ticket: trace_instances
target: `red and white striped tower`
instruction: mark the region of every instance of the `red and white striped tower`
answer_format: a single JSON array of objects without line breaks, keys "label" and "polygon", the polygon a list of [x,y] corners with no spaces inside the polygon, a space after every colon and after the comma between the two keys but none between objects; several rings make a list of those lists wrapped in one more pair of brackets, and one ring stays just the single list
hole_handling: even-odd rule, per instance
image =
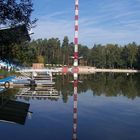
[{"label": "red and white striped tower", "polygon": [[79,15],[78,17],[79,13],[79,0],[75,0],[75,30],[74,43],[75,47],[74,45],[74,57],[73,55],[74,61],[72,71],[74,78],[74,92],[73,97],[74,101],[73,110],[73,135],[72,139],[75,140],[77,140],[77,111],[78,111],[77,109],[78,95],[77,91],[78,87],[78,74],[79,70],[78,65],[78,61],[79,57],[78,52],[78,21]]},{"label": "red and white striped tower", "polygon": [[74,28],[75,26],[74,41],[74,53],[72,58],[74,59],[73,66],[72,68],[64,67],[62,68],[62,72],[65,73],[69,72],[73,73],[75,81],[76,79],[77,81],[79,69],[78,66],[78,61],[79,57],[78,52],[78,25],[79,11],[79,0],[75,0],[75,24]]},{"label": "red and white striped tower", "polygon": [[74,99],[73,114],[73,140],[77,140],[77,103],[78,95],[77,91],[78,85],[78,74],[79,70],[78,65],[78,61],[79,57],[78,52],[78,21],[79,15],[78,17],[79,13],[79,0],[75,0],[75,29],[74,42],[74,46],[75,44],[74,49],[74,61],[73,66],[74,66],[72,70],[74,78],[74,93],[73,97]]},{"label": "red and white striped tower", "polygon": [[74,46],[75,44],[74,49],[74,64],[73,64],[76,68],[78,65],[78,56],[79,58],[78,53],[78,23],[79,13],[78,15],[79,11],[79,0],[75,0],[75,29],[74,42]]},{"label": "red and white striped tower", "polygon": [[73,96],[74,100],[73,113],[73,136],[72,140],[77,140],[77,100],[78,98],[77,93],[78,95],[77,90],[78,84],[78,80],[75,80],[74,83],[74,95]]}]

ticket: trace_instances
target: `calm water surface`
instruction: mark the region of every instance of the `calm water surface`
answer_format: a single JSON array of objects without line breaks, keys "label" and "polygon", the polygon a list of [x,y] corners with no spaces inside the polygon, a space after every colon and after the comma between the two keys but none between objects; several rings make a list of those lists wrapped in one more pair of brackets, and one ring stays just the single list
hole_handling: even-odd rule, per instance
[{"label": "calm water surface", "polygon": [[[78,78],[84,82],[78,84],[78,88],[77,129],[77,134],[78,140],[140,140],[140,83],[140,75],[131,75],[119,74],[115,75],[111,74],[97,74],[93,75],[83,75]],[[55,87],[56,91],[53,97],[49,95],[54,93],[46,91],[46,96],[44,91],[41,93],[42,89],[9,89],[0,93],[1,107],[0,119],[6,121],[0,121],[0,140],[26,140],[30,139],[37,140],[72,140],[73,132],[73,105],[74,101],[73,96],[73,84],[69,82],[72,78],[68,76],[64,76],[62,77],[56,77],[56,83]],[[36,97],[34,90],[37,90],[38,95],[43,94],[45,95],[42,97]],[[9,108],[7,104],[10,100],[13,108]],[[7,115],[9,115],[10,122],[6,122]],[[22,105],[21,102],[27,103]],[[22,92],[24,96],[20,96]],[[28,105],[30,105],[28,110]]]}]

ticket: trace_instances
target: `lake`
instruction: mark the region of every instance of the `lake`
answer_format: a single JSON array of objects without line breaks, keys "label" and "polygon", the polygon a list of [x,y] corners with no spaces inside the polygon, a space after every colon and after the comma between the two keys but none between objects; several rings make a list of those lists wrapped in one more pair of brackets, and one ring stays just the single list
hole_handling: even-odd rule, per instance
[{"label": "lake", "polygon": [[[40,87],[32,88],[27,87],[25,88],[13,88],[7,89],[1,88],[0,93],[0,140],[26,140],[30,139],[37,140],[70,140],[74,139],[83,140],[140,140],[140,74],[132,74],[128,75],[124,74],[101,74],[85,75],[80,75],[79,78],[80,82],[75,84],[71,82],[73,78],[69,75],[59,76],[55,76],[55,82],[56,82],[54,87],[50,87],[38,88]],[[74,91],[78,93],[78,97],[76,98],[73,97]],[[78,104],[75,111],[74,107],[75,104]]]}]

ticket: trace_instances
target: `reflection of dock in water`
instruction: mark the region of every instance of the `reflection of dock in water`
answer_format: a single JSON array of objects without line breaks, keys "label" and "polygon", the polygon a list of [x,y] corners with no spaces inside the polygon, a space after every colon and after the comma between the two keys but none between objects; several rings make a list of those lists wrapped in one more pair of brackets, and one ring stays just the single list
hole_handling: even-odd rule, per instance
[{"label": "reflection of dock in water", "polygon": [[22,102],[18,101],[16,101],[5,98],[3,94],[1,94],[0,99],[0,121],[3,122],[16,123],[24,125],[25,124],[26,118],[29,108],[30,105],[27,103]]},{"label": "reflection of dock in water", "polygon": [[60,94],[59,93],[55,88],[51,87],[43,87],[41,88],[37,87],[33,88],[35,89],[29,88],[21,88],[20,91],[14,96],[21,98],[27,97],[28,98],[32,98],[32,99],[36,98],[39,99],[37,98],[41,99],[52,98],[56,98],[56,99],[60,97]]}]

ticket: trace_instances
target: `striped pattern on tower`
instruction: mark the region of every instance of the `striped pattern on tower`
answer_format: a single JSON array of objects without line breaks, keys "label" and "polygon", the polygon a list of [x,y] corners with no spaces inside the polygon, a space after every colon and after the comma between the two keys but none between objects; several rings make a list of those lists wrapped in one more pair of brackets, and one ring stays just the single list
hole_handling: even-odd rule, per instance
[{"label": "striped pattern on tower", "polygon": [[74,100],[73,113],[73,140],[77,140],[77,90],[78,82],[76,79],[74,82],[74,95],[73,96]]},{"label": "striped pattern on tower", "polygon": [[79,11],[79,0],[75,0],[75,30],[74,43],[75,47],[74,48],[74,64],[72,65],[77,66],[78,66],[78,56],[79,58],[78,53],[78,21],[79,15],[78,17],[79,13],[78,15]]}]

